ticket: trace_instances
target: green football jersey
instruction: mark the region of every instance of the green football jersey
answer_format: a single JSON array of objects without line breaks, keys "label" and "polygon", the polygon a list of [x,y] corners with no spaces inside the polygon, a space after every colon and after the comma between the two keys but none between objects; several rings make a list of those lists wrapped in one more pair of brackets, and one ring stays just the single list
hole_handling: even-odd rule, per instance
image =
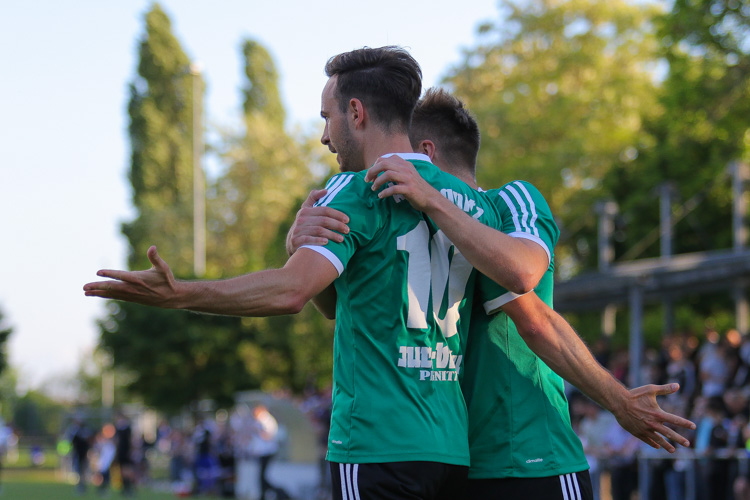
[{"label": "green football jersey", "polygon": [[[476,273],[464,258],[432,223],[400,196],[379,199],[364,178],[366,172],[337,174],[327,183],[328,194],[317,203],[337,209],[348,214],[350,231],[341,243],[330,242],[324,246],[308,247],[327,257],[340,272],[334,283],[337,293],[336,326],[334,342],[334,372],[333,403],[327,460],[341,463],[361,463],[411,461],[430,461],[469,466],[467,411],[458,381],[463,361],[460,339],[466,336]],[[401,155],[410,160],[427,181],[472,216],[483,222],[497,224],[497,212],[485,196],[428,162],[426,155]]]},{"label": "green football jersey", "polygon": [[[529,349],[509,317],[502,311],[489,315],[518,296],[506,291],[483,275],[478,280],[484,296],[497,297],[482,304],[475,302],[464,361],[465,369],[461,382],[469,412],[469,436],[471,459],[470,478],[543,477],[582,471],[589,468],[580,441],[572,429],[563,380]],[[498,190],[488,191],[503,220],[503,231],[516,237],[527,238],[539,243],[549,253],[550,265],[534,292],[552,308],[553,288],[553,251],[559,232],[546,202],[538,190],[526,182],[515,181]]]}]

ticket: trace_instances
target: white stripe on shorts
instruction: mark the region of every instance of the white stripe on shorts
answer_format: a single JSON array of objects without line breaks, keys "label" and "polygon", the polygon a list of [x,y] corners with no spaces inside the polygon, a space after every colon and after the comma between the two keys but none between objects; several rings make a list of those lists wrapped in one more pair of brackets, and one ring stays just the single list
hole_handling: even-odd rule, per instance
[{"label": "white stripe on shorts", "polygon": [[577,480],[577,476],[574,472],[573,474],[559,475],[560,480],[562,492],[564,500],[582,500],[579,485]]},{"label": "white stripe on shorts", "polygon": [[343,500],[360,500],[360,497],[358,489],[358,464],[346,464],[340,463],[339,465],[340,471],[342,496]]},{"label": "white stripe on shorts", "polygon": [[574,483],[576,495],[577,499],[582,500],[582,496],[580,492],[579,483],[577,477],[577,473],[572,473],[571,475]]},{"label": "white stripe on shorts", "polygon": [[561,483],[561,488],[563,496],[563,500],[570,500],[568,495],[567,484],[566,486],[565,476],[560,474],[559,478]]}]

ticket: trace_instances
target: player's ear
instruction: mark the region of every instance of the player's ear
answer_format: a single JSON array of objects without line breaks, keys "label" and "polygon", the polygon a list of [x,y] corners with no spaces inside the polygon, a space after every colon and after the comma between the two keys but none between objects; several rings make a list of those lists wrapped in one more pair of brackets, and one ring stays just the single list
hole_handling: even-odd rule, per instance
[{"label": "player's ear", "polygon": [[419,144],[416,152],[425,154],[430,157],[431,160],[434,160],[435,150],[436,152],[436,146],[432,141],[428,140],[422,140]]},{"label": "player's ear", "polygon": [[360,100],[356,98],[349,99],[348,112],[348,116],[352,122],[352,124],[355,128],[360,127],[364,123],[366,115],[366,111],[364,105]]}]

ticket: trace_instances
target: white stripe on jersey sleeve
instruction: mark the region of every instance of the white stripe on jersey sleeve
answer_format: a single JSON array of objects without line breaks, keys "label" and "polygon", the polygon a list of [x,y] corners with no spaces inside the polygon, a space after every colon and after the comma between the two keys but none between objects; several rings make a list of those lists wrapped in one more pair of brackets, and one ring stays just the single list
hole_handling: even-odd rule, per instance
[{"label": "white stripe on jersey sleeve", "polygon": [[344,269],[344,265],[336,255],[332,252],[323,246],[304,245],[299,248],[307,248],[316,252],[320,254],[330,261],[334,266],[338,272],[339,276],[341,275]]},{"label": "white stripe on jersey sleeve", "polygon": [[506,293],[494,299],[484,302],[483,306],[485,310],[486,314],[490,315],[496,313],[503,306],[512,301],[526,294],[518,294],[508,291]]},{"label": "white stripe on jersey sleeve", "polygon": [[510,193],[511,193],[518,203],[521,217],[520,221],[524,231],[533,231],[527,224],[529,213],[525,203],[517,191],[511,186],[509,185],[504,188]]},{"label": "white stripe on jersey sleeve", "polygon": [[[537,217],[534,204],[529,195],[525,201],[523,198],[515,188],[511,186],[507,186],[507,190],[512,194],[518,203],[523,216],[521,221],[525,230],[530,231],[532,234],[539,235],[538,230],[535,225]],[[527,196],[529,192],[524,189],[523,190]]]},{"label": "white stripe on jersey sleeve", "polygon": [[316,202],[314,206],[327,206],[344,187],[350,182],[354,175],[339,176],[335,181],[330,187],[326,186],[328,193],[321,199]]},{"label": "white stripe on jersey sleeve", "polygon": [[536,221],[538,217],[533,199],[524,185],[519,181],[513,181],[523,193],[528,201],[529,207],[532,217],[530,221],[530,225],[533,230],[535,235],[539,236],[538,228],[537,230],[536,225]]},{"label": "white stripe on jersey sleeve", "polygon": [[509,197],[503,190],[498,193],[503,199],[511,212],[513,221],[517,231],[522,231],[522,228],[519,222],[518,212],[517,211],[514,204],[512,202]]}]

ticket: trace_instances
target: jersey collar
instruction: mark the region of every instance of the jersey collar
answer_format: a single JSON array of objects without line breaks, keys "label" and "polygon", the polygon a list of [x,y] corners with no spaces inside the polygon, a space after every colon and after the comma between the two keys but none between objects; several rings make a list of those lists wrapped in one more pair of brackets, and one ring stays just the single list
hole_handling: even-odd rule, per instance
[{"label": "jersey collar", "polygon": [[381,157],[386,158],[396,155],[400,157],[405,160],[417,160],[426,162],[431,163],[430,157],[425,154],[419,153],[389,153],[391,154],[386,154]]}]

